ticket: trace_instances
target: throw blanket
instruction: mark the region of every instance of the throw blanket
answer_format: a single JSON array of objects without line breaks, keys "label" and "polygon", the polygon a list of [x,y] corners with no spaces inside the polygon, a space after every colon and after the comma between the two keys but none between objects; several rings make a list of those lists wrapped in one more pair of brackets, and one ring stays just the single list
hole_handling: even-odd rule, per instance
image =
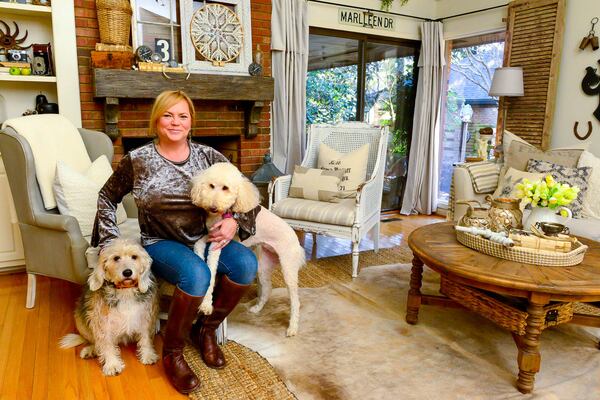
[{"label": "throw blanket", "polygon": [[45,208],[49,210],[57,207],[52,186],[55,178],[57,161],[61,161],[76,171],[81,173],[89,168],[92,164],[81,136],[79,132],[68,119],[58,114],[43,114],[15,118],[5,121],[2,128],[11,127],[28,142],[34,160],[36,175]]},{"label": "throw blanket", "polygon": [[493,163],[488,161],[481,161],[483,162],[469,163],[461,165],[458,167],[466,168],[473,182],[474,191],[479,194],[484,193],[491,193],[497,188],[498,184],[500,168],[500,164]]}]

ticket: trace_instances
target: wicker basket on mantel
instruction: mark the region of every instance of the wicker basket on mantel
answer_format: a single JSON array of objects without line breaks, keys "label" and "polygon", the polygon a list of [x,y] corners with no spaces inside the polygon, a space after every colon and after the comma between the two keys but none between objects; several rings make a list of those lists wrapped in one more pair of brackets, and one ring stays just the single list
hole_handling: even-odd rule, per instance
[{"label": "wicker basket on mantel", "polygon": [[96,6],[100,35],[101,42],[105,44],[122,45],[129,45],[129,39],[131,23],[132,9],[129,0],[96,0]]}]

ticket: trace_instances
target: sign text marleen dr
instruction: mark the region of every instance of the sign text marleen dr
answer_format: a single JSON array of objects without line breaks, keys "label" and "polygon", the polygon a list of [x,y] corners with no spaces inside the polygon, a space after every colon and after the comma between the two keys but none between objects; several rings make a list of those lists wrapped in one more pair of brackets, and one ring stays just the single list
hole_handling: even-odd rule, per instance
[{"label": "sign text marleen dr", "polygon": [[375,14],[371,12],[340,8],[338,14],[338,20],[340,24],[359,26],[366,28],[377,29],[394,30],[394,20],[392,17]]}]

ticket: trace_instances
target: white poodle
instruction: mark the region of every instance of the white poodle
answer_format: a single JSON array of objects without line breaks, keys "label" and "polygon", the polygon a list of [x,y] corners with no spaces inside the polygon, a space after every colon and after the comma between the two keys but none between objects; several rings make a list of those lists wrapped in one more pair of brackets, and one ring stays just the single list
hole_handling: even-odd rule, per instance
[{"label": "white poodle", "polygon": [[[251,312],[257,313],[263,308],[271,293],[271,276],[275,266],[279,263],[288,289],[291,310],[287,336],[293,336],[297,334],[299,319],[298,272],[305,262],[304,249],[300,246],[297,236],[288,224],[262,206],[256,218],[256,234],[241,242],[246,246],[255,248],[259,263],[258,270],[259,298],[257,304],[250,308]],[[257,188],[231,163],[216,163],[194,177],[191,192],[192,203],[208,212],[207,228],[221,220],[222,214],[229,212],[246,213],[259,205],[259,194]],[[208,314],[212,312],[212,294],[220,250],[213,251],[209,248],[207,263],[211,271],[211,280],[209,288],[200,307],[201,311]],[[196,243],[194,251],[203,258],[206,241],[206,237]]]}]

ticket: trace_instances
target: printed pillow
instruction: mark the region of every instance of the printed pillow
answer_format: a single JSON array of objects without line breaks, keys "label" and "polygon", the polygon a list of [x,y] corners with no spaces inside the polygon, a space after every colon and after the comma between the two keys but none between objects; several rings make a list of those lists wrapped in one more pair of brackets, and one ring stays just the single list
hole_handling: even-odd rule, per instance
[{"label": "printed pillow", "polygon": [[[82,231],[83,236],[87,236],[91,235],[97,209],[98,193],[113,172],[110,164],[106,156],[102,155],[92,163],[88,169],[81,174],[61,161],[57,161],[55,179],[53,187],[57,205],[61,214],[66,215],[70,215],[76,218]],[[117,225],[123,222],[128,218],[122,203],[117,206]]]},{"label": "printed pillow", "polygon": [[588,186],[588,181],[593,168],[589,167],[571,168],[549,162],[538,160],[530,160],[528,164],[528,171],[533,172],[541,172],[545,176],[549,174],[559,183],[566,183],[572,186],[577,186],[580,190],[577,198],[567,206],[572,212],[574,218],[583,218],[583,202]]},{"label": "printed pillow", "polygon": [[289,192],[289,197],[302,198],[310,200],[325,201],[331,201],[338,193],[338,185],[343,175],[343,171],[339,170],[335,171],[308,168],[296,165],[294,171]]},{"label": "printed pillow", "polygon": [[344,173],[338,187],[339,192],[338,197],[354,197],[356,194],[356,190],[359,185],[365,182],[366,178],[369,150],[369,145],[368,143],[356,150],[346,154],[338,152],[325,144],[321,143],[320,145],[318,159],[318,168],[326,170],[339,170]]},{"label": "printed pillow", "polygon": [[505,155],[505,166],[522,171],[527,171],[527,164],[530,159],[540,160],[550,162],[567,167],[576,167],[579,159],[584,150],[580,149],[573,149],[565,148],[550,150],[545,152],[537,148],[526,142],[512,140],[509,146],[509,150]]},{"label": "printed pillow", "polygon": [[545,175],[541,173],[533,173],[517,170],[509,167],[507,171],[501,179],[497,188],[493,195],[493,198],[517,198],[516,193],[515,186],[523,181],[523,179],[527,179],[531,181],[541,180]]},{"label": "printed pillow", "polygon": [[578,167],[591,167],[592,171],[588,181],[588,189],[583,199],[583,211],[584,215],[600,219],[600,201],[597,200],[600,199],[600,158],[596,157],[591,153],[587,151],[584,151],[579,160]]}]

